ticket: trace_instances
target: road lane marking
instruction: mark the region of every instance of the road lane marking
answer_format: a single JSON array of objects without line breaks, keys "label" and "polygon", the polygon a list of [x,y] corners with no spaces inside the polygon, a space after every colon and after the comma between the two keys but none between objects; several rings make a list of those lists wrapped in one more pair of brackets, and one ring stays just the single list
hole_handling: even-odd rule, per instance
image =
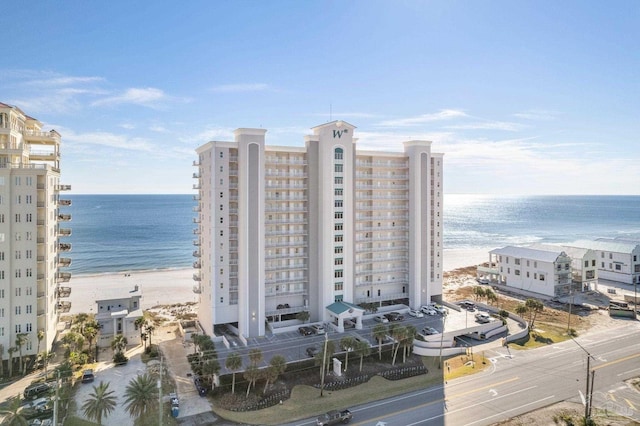
[{"label": "road lane marking", "polygon": [[551,396],[546,397],[514,408],[502,411],[502,412],[484,418],[471,423],[467,423],[466,426],[469,426],[478,423],[483,422],[489,419],[494,417],[499,416],[507,412],[512,411],[518,409],[520,409],[529,405],[532,405],[546,400],[555,397],[555,395],[551,395]]},{"label": "road lane marking", "polygon": [[636,407],[634,405],[629,399],[625,398],[623,398],[631,408],[635,411],[637,411]]},{"label": "road lane marking", "polygon": [[635,358],[640,357],[640,353],[637,354],[631,355],[630,355],[626,357],[618,359],[617,360],[608,362],[604,364],[599,365],[595,367],[593,367],[593,370],[598,370],[598,369],[612,365]]},{"label": "road lane marking", "polygon": [[617,376],[619,376],[626,375],[630,373],[634,372],[638,370],[640,370],[640,368],[634,368],[636,369],[628,370],[627,371],[617,374]]}]

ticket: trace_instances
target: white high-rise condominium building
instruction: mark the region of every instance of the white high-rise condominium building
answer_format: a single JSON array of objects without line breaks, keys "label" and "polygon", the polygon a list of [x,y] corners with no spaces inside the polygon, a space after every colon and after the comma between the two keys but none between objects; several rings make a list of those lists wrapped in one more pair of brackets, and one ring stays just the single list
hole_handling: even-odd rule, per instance
[{"label": "white high-rise condominium building", "polygon": [[385,305],[406,304],[414,308],[441,297],[442,282],[443,154],[432,153],[430,141],[406,141],[403,152],[360,151],[356,149],[355,127],[343,121],[335,121],[312,128],[313,133],[305,137],[305,147],[266,146],[264,129],[236,129],[234,142],[212,141],[198,148],[196,198],[198,202],[195,235],[195,291],[200,294],[199,319],[206,332],[213,333],[214,326],[226,324],[244,337],[264,336],[266,326],[274,328],[295,324],[300,313],[307,312],[311,321],[331,321],[329,306],[340,300],[354,305],[369,304]]},{"label": "white high-rise condominium building", "polygon": [[63,226],[63,222],[69,221],[72,217],[60,209],[70,205],[70,200],[60,199],[60,191],[69,190],[71,186],[60,184],[60,134],[54,130],[42,132],[42,123],[26,114],[17,107],[0,103],[0,342],[3,360],[8,360],[11,352],[13,357],[35,355],[37,351],[50,350],[55,339],[59,313],[71,307],[63,298],[70,295],[70,287],[64,286],[70,280],[70,273],[59,270],[72,262],[64,255],[72,247],[61,239],[70,235],[71,230]]}]

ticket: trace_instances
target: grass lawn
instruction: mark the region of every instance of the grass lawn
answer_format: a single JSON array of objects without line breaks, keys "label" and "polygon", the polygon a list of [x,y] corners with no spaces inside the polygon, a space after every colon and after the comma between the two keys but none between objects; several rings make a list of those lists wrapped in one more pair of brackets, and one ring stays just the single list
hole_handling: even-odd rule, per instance
[{"label": "grass lawn", "polygon": [[554,324],[540,322],[536,322],[534,330],[530,332],[528,337],[509,343],[509,347],[516,349],[533,349],[544,346],[561,342],[570,339],[570,337],[567,332],[566,327],[562,327]]}]

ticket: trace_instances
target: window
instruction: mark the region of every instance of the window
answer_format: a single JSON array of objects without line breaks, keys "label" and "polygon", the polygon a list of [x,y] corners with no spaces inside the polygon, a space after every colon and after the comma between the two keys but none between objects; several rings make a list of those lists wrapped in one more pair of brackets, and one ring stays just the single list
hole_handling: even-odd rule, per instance
[{"label": "window", "polygon": [[336,148],[334,152],[334,159],[338,160],[342,160],[343,158],[343,149],[341,148]]},{"label": "window", "polygon": [[15,214],[15,221],[16,223],[20,223],[20,214]]},{"label": "window", "polygon": [[223,153],[221,150],[219,153],[219,157],[222,158],[223,158]]},{"label": "window", "polygon": [[343,247],[341,246],[337,246],[335,247],[334,248],[334,253],[337,254],[343,253]]},{"label": "window", "polygon": [[540,274],[540,281],[545,281],[545,277],[544,274]]},{"label": "window", "polygon": [[334,237],[334,241],[337,242],[342,242],[343,240],[343,236],[341,235],[337,235]]},{"label": "window", "polygon": [[5,296],[5,291],[4,289],[0,289],[0,298],[4,298]]},{"label": "window", "polygon": [[222,211],[223,211],[223,204],[220,204],[219,206],[219,210]]},{"label": "window", "polygon": [[220,198],[223,198],[224,197],[224,193],[222,192],[220,192],[219,195]]},{"label": "window", "polygon": [[343,217],[343,212],[335,212],[334,214],[334,218],[337,219],[342,219]]},{"label": "window", "polygon": [[32,221],[32,215],[31,213],[27,213],[26,216],[26,222],[31,223]]},{"label": "window", "polygon": [[[28,249],[30,250],[26,250],[26,259],[31,259],[32,257],[32,250]],[[0,260],[4,260],[4,253],[1,253]]]},{"label": "window", "polygon": [[337,270],[334,272],[334,276],[335,278],[339,278],[343,277],[343,270]]},{"label": "window", "polygon": [[609,253],[609,259],[612,259],[612,253]]},{"label": "window", "polygon": [[342,173],[343,171],[343,165],[341,164],[335,164],[334,167],[334,171],[337,173]]},{"label": "window", "polygon": [[0,270],[0,279],[4,279],[4,270]]},{"label": "window", "polygon": [[18,250],[16,250],[15,253],[15,259],[21,259],[21,252]]},{"label": "window", "polygon": [[220,217],[220,224],[223,224],[223,217]]},{"label": "window", "polygon": [[334,284],[334,290],[337,291],[342,291],[343,289],[343,282],[338,282]]},{"label": "window", "polygon": [[338,223],[334,225],[334,230],[337,231],[342,231],[343,229],[343,225],[342,223]]},{"label": "window", "polygon": [[221,237],[224,236],[224,231],[222,230],[220,230],[220,235]]},{"label": "window", "polygon": [[520,270],[516,269],[514,272],[516,276],[519,276],[520,274]]},{"label": "window", "polygon": [[220,303],[224,303],[224,297],[220,297]]},{"label": "window", "polygon": [[619,264],[615,264],[615,269],[616,271],[620,271],[621,269],[621,265]]},{"label": "window", "polygon": [[21,271],[22,270],[18,269],[15,272],[15,276],[16,278],[20,278],[21,276]]},{"label": "window", "polygon": [[21,326],[20,324],[16,324],[15,327],[15,332],[17,333],[21,333]]},{"label": "window", "polygon": [[343,259],[341,258],[337,258],[335,259],[334,260],[334,265],[342,265],[343,263]]},{"label": "window", "polygon": [[520,265],[520,259],[516,259],[514,260],[516,265]]},{"label": "window", "polygon": [[339,188],[335,188],[337,189],[334,189],[334,195],[337,196],[343,196],[343,189]]},{"label": "window", "polygon": [[20,315],[21,313],[21,308],[20,306],[16,306],[15,309],[15,313],[16,315]]},{"label": "window", "polygon": [[32,204],[32,196],[30,195],[26,195],[26,203],[28,204]]},{"label": "window", "polygon": [[31,323],[27,323],[26,326],[26,332],[31,332],[32,330],[32,325]]},{"label": "window", "polygon": [[4,214],[0,214],[0,223],[4,223],[5,222],[5,218],[4,220],[5,217]]},{"label": "window", "polygon": [[589,265],[589,263],[587,259],[585,262],[584,260],[584,267],[588,267]]},{"label": "window", "polygon": [[[341,177],[335,177],[334,180],[334,184],[338,185],[342,185],[343,183],[343,178]],[[1,200],[1,197],[0,199]],[[1,205],[1,202],[0,203]]]},{"label": "window", "polygon": [[334,203],[334,207],[338,208],[342,208],[343,206],[343,201],[341,200],[335,200]]},{"label": "window", "polygon": [[26,277],[32,277],[32,268],[27,268],[26,271]]},{"label": "window", "polygon": [[594,260],[596,259],[592,260],[592,266],[595,267],[596,265],[596,260]]},{"label": "window", "polygon": [[220,169],[219,169],[222,174],[224,171],[224,167],[222,166],[220,166]]},{"label": "window", "polygon": [[21,295],[21,289],[22,288],[18,287],[15,289],[15,293],[16,297],[20,297]]}]

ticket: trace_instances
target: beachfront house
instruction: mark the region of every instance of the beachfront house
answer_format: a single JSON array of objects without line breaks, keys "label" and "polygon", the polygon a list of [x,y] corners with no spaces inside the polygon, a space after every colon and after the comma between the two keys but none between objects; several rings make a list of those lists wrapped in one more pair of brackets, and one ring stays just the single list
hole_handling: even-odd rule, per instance
[{"label": "beachfront house", "polygon": [[572,276],[571,265],[572,261],[569,255],[560,247],[553,249],[538,249],[526,247],[507,246],[503,248],[495,249],[490,251],[490,262],[496,264],[498,273],[498,283],[505,286],[524,293],[525,295],[529,293],[553,297],[560,297],[569,295],[571,290]]},{"label": "beachfront house", "polygon": [[99,347],[109,347],[115,335],[120,334],[126,337],[129,345],[136,345],[141,343],[140,338],[140,333],[135,324],[136,320],[143,316],[141,305],[142,292],[139,285],[124,287],[106,287],[101,290],[102,294],[100,299],[96,300],[97,309],[96,320],[101,326],[98,342]]},{"label": "beachfront house", "polygon": [[573,246],[591,249],[595,251],[596,255],[599,278],[612,281],[629,284],[635,284],[640,283],[640,241],[631,240],[619,238],[600,238],[592,241],[590,240],[579,241],[572,244]]},{"label": "beachfront house", "polygon": [[597,256],[595,251],[591,249],[585,248],[562,245],[540,244],[532,244],[527,247],[536,249],[553,251],[560,250],[564,251],[571,259],[572,292],[583,292],[593,290],[597,290],[598,276]]}]

